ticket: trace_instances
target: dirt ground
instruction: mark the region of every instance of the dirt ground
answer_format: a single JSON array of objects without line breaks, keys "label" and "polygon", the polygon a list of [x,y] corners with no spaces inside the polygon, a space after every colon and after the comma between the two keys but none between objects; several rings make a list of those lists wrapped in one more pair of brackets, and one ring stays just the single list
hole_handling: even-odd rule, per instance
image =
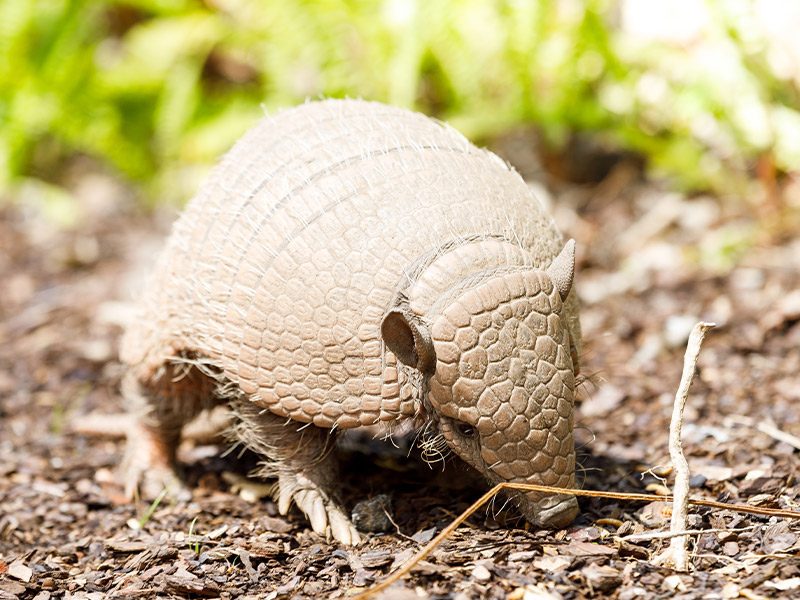
[{"label": "dirt ground", "polygon": [[[343,598],[384,578],[485,490],[456,463],[436,472],[397,451],[384,455],[362,442],[350,447],[343,489],[348,506],[381,493],[390,494],[395,533],[371,536],[358,548],[341,547],[313,534],[297,512],[283,519],[269,498],[237,491],[253,457],[222,456],[223,447],[198,439],[180,449],[194,495],[188,502],[127,503],[114,477],[124,449],[115,419],[101,426],[105,436],[81,434],[93,414],[120,414],[118,340],[174,213],[143,216],[113,179],[88,171],[71,183],[83,207],[73,223],[57,225],[51,206],[29,201],[0,211],[0,598]],[[550,186],[553,211],[565,233],[578,241],[578,283],[586,348],[577,429],[583,488],[664,493],[670,485],[667,431],[688,332],[697,319],[718,323],[705,342],[687,407],[684,444],[692,472],[692,496],[792,510],[800,508],[798,441],[800,434],[800,235],[800,182],[758,187],[741,199],[687,198],[643,180],[635,166],[622,162],[595,184]],[[582,515],[569,529],[555,532],[529,530],[498,501],[472,518],[384,598],[620,598],[800,598],[800,523],[706,508],[690,509],[692,571],[685,574],[654,565],[653,557],[670,541],[635,536],[668,527],[669,507],[660,501],[646,505],[603,499],[581,499]]]}]

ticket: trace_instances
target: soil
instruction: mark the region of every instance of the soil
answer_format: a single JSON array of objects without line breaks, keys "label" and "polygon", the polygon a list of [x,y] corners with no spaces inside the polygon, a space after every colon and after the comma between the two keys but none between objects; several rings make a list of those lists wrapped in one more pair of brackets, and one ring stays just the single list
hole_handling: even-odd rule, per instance
[{"label": "soil", "polygon": [[[22,202],[5,207],[0,214],[0,598],[344,598],[383,579],[480,495],[485,487],[455,462],[432,469],[400,451],[354,439],[347,448],[343,495],[346,505],[387,493],[391,501],[391,533],[369,535],[359,548],[342,547],[312,533],[299,512],[281,518],[265,487],[243,484],[254,457],[224,454],[225,445],[197,437],[180,448],[192,497],[185,501],[127,502],[115,476],[125,449],[120,418],[118,340],[175,212],[144,215],[111,178],[90,172],[74,188],[81,210],[70,223],[59,222],[42,203]],[[687,198],[641,178],[639,171],[622,161],[594,185],[550,184],[554,215],[565,233],[578,241],[578,276],[585,344],[581,406],[577,419],[581,487],[604,490],[666,493],[672,484],[666,436],[689,330],[698,319],[717,323],[704,344],[687,406],[683,442],[692,473],[692,496],[787,509],[800,509],[800,484],[797,480],[800,408],[800,186],[791,180],[761,199],[756,183],[750,199]],[[800,522],[705,508],[690,508],[690,572],[680,573],[654,563],[670,540],[636,536],[668,528],[669,505],[582,498],[582,514],[570,528],[554,532],[529,529],[499,500],[473,517],[383,598],[751,598],[800,597]]]}]

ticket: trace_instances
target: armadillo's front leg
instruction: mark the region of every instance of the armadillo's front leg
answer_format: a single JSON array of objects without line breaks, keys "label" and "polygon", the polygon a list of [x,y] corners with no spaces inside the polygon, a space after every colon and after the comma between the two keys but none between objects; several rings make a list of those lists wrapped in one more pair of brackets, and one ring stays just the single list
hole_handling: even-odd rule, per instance
[{"label": "armadillo's front leg", "polygon": [[277,416],[247,400],[243,400],[234,404],[234,411],[238,419],[235,429],[236,437],[265,459],[263,475],[278,478],[278,507],[281,514],[287,514],[292,501],[306,514],[314,531],[320,535],[331,536],[342,544],[355,545],[361,541],[360,535],[342,508],[335,492],[338,482],[338,465],[334,454],[335,434],[312,425],[302,425]]}]

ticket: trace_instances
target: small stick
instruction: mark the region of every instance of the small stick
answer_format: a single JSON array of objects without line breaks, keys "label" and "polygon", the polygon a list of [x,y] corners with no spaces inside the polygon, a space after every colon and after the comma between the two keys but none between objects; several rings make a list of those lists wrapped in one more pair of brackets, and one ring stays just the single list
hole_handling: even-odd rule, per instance
[{"label": "small stick", "polygon": [[666,531],[647,532],[636,534],[631,534],[618,538],[623,541],[647,541],[657,539],[668,539],[683,535],[697,535],[709,533],[727,533],[739,531],[749,531],[756,528],[756,525],[741,528],[725,529],[716,528],[702,529],[686,530],[678,532]]},{"label": "small stick", "polygon": [[677,571],[688,571],[687,535],[677,535],[687,529],[689,481],[690,477],[689,468],[682,449],[681,434],[683,415],[688,394],[694,375],[701,345],[707,331],[717,325],[711,323],[699,322],[694,326],[688,340],[680,383],[675,398],[669,433],[669,450],[672,463],[675,470],[675,482],[673,490],[673,507],[671,519],[670,532],[676,535],[671,540],[669,548],[655,559],[655,564],[672,563]]},{"label": "small stick", "polygon": [[777,441],[785,443],[800,451],[800,437],[781,430],[772,422],[768,420],[757,422],[752,418],[741,415],[731,415],[724,420],[730,423],[755,428],[760,432],[765,434]]},{"label": "small stick", "polygon": [[757,424],[757,430],[769,436],[778,441],[788,444],[796,449],[800,449],[800,439],[796,436],[783,431],[779,429],[774,425],[768,422],[761,422]]}]

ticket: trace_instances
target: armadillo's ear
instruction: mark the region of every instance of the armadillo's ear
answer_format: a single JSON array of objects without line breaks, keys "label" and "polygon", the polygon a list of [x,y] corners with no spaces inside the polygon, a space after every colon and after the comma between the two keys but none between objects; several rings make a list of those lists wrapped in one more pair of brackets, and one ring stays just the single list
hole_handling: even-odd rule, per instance
[{"label": "armadillo's ear", "polygon": [[388,312],[383,319],[381,326],[381,334],[385,344],[402,363],[415,368],[424,373],[432,373],[435,367],[436,359],[432,340],[428,329],[421,319],[411,311],[407,304],[401,304]]},{"label": "armadillo's ear", "polygon": [[546,272],[557,289],[562,300],[566,300],[573,284],[575,261],[575,241],[571,239],[566,242],[564,247],[558,255],[553,260]]}]

